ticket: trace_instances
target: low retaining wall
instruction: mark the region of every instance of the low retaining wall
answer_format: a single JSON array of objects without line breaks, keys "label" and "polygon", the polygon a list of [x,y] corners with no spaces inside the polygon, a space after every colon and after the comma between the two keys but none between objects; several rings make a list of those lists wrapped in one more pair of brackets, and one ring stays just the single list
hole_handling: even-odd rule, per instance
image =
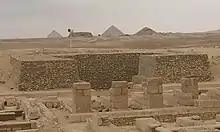
[{"label": "low retaining wall", "polygon": [[210,108],[210,109],[191,107],[175,107],[171,108],[167,108],[153,109],[137,111],[123,111],[104,113],[99,113],[92,115],[95,116],[100,120],[101,124],[100,126],[104,126],[108,124],[108,122],[109,122],[117,126],[134,125],[135,123],[135,119],[138,118],[153,118],[161,122],[174,122],[176,121],[176,117],[183,117],[197,115],[201,117],[204,120],[214,119],[216,115],[220,113],[220,110],[216,109],[217,108],[214,109]]}]

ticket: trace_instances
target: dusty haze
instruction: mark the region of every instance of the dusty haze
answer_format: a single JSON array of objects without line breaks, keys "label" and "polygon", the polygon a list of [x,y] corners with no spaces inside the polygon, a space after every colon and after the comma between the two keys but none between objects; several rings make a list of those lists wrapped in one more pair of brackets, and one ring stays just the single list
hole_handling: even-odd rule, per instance
[{"label": "dusty haze", "polygon": [[220,28],[220,20],[219,16],[220,12],[220,0],[145,0],[87,0],[18,0],[1,0],[0,9],[0,38],[40,37],[44,37],[50,33],[53,29],[65,36],[67,35],[66,29],[70,27],[74,28],[77,31],[90,31],[96,34],[104,32],[109,26],[114,25],[126,33],[133,33],[146,26],[147,26],[161,32],[190,32],[212,30]]}]

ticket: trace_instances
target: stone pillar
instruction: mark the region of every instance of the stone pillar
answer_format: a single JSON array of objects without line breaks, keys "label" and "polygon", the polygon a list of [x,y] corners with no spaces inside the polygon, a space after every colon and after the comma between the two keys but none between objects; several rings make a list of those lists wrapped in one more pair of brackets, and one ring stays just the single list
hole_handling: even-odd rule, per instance
[{"label": "stone pillar", "polygon": [[72,113],[86,113],[90,112],[91,102],[91,84],[87,82],[77,82],[79,83],[74,83],[72,91],[73,96],[72,99]]},{"label": "stone pillar", "polygon": [[110,88],[110,100],[111,108],[113,109],[120,110],[124,110],[128,109],[128,85],[127,81],[113,81],[112,84],[112,88]]},{"label": "stone pillar", "polygon": [[192,93],[193,97],[193,99],[198,99],[199,92],[198,87],[199,89],[198,83],[198,79],[196,78],[183,78],[181,79],[181,83],[182,87],[181,85],[181,90],[186,93]]},{"label": "stone pillar", "polygon": [[164,107],[163,102],[163,93],[162,78],[158,78],[154,77],[156,78],[148,78],[147,81],[147,94],[144,95],[148,97],[148,107],[151,108],[162,108]]}]

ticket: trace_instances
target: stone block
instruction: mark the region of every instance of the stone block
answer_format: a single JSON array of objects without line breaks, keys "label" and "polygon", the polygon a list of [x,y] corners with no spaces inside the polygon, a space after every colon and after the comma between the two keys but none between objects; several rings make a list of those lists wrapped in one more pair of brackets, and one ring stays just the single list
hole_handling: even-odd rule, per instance
[{"label": "stone block", "polygon": [[36,108],[29,109],[28,112],[28,118],[32,120],[35,120],[39,118],[40,116],[40,112],[39,108],[36,107]]},{"label": "stone block", "polygon": [[188,99],[176,98],[177,104],[185,106],[194,106],[194,99]]},{"label": "stone block", "polygon": [[202,93],[198,96],[198,100],[209,100],[210,99],[208,95],[206,93]]},{"label": "stone block", "polygon": [[76,107],[76,112],[79,113],[86,113],[90,112],[91,104],[91,96],[78,96],[76,99],[75,105]]},{"label": "stone block", "polygon": [[128,100],[128,95],[124,95],[122,96],[110,96],[110,100],[114,102],[122,102]]},{"label": "stone block", "polygon": [[17,102],[16,98],[13,96],[6,96],[5,99],[7,106],[16,106],[16,102]]},{"label": "stone block", "polygon": [[181,82],[182,86],[181,85],[181,90],[186,93],[192,93],[193,94],[193,98],[196,99],[198,98],[198,87],[199,89],[198,83],[198,79],[194,78],[182,78]]},{"label": "stone block", "polygon": [[162,78],[148,78],[147,81],[147,92],[150,94],[159,94],[163,93]]},{"label": "stone block", "polygon": [[121,96],[122,94],[122,88],[110,88],[109,91],[110,95],[117,96]]},{"label": "stone block", "polygon": [[211,99],[220,100],[220,90],[218,89],[210,89],[209,91],[208,89],[207,96]]},{"label": "stone block", "polygon": [[84,90],[84,96],[91,96],[91,90],[90,89],[88,90]]},{"label": "stone block", "polygon": [[111,100],[110,104],[111,102],[111,107],[112,109],[121,110],[127,110],[128,108],[128,100],[121,102],[112,102]]},{"label": "stone block", "polygon": [[135,121],[136,128],[142,132],[154,132],[153,129],[157,128],[155,127],[160,127],[161,125],[161,123],[152,118],[137,118]]},{"label": "stone block", "polygon": [[112,88],[128,88],[128,82],[126,81],[112,81]]},{"label": "stone block", "polygon": [[71,114],[69,117],[70,122],[73,123],[80,123],[81,121],[81,115],[77,113],[78,114]]},{"label": "stone block", "polygon": [[15,116],[15,112],[9,112],[5,113],[0,113],[0,121],[7,121],[12,120],[16,120]]},{"label": "stone block", "polygon": [[88,82],[78,82],[73,84],[73,88],[77,89],[78,90],[87,90],[91,89],[91,84]]},{"label": "stone block", "polygon": [[217,114],[216,117],[216,122],[220,122],[220,114]]},{"label": "stone block", "polygon": [[128,88],[122,88],[121,91],[122,96],[127,95],[128,95]]},{"label": "stone block", "polygon": [[148,100],[149,108],[163,108],[164,107],[163,102],[163,94],[149,94],[148,96]]},{"label": "stone block", "polygon": [[27,130],[17,130],[14,132],[41,132],[37,129],[29,129]]},{"label": "stone block", "polygon": [[197,100],[196,99],[195,104],[196,107],[205,108],[220,108],[220,100]]},{"label": "stone block", "polygon": [[199,121],[193,120],[189,117],[177,117],[176,120],[176,124],[181,127],[196,126],[194,125],[199,124],[197,123],[202,121]]},{"label": "stone block", "polygon": [[182,91],[178,89],[174,89],[173,92],[173,96],[177,98],[186,99],[193,99],[193,94],[192,93],[188,93],[182,92]]},{"label": "stone block", "polygon": [[84,96],[84,90],[82,89],[76,89],[76,96]]},{"label": "stone block", "polygon": [[134,75],[132,78],[133,85],[134,84],[142,84],[142,82],[146,81],[146,77],[141,75]]}]

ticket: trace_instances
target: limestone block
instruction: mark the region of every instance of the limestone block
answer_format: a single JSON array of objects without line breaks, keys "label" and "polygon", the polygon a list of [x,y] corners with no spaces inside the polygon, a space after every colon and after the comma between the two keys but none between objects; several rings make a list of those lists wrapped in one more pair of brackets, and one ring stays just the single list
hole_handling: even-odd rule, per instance
[{"label": "limestone block", "polygon": [[82,91],[84,92],[84,96],[91,96],[91,89],[87,90]]},{"label": "limestone block", "polygon": [[110,100],[114,102],[122,102],[128,100],[128,95],[124,95],[122,96],[110,96]]},{"label": "limestone block", "polygon": [[220,108],[220,100],[197,100],[196,99],[195,104],[196,107],[205,108]]},{"label": "limestone block", "polygon": [[162,78],[148,78],[147,81],[147,92],[151,94],[159,94],[163,93]]},{"label": "limestone block", "polygon": [[164,107],[163,102],[163,94],[149,94],[148,97],[148,102],[149,108],[163,108]]},{"label": "limestone block", "polygon": [[132,75],[132,80],[133,84],[140,84],[145,81],[146,81],[146,77],[141,75],[134,75],[133,77]]},{"label": "limestone block", "polygon": [[111,102],[111,108],[114,109],[127,110],[128,108],[128,99],[127,101],[119,102],[112,102],[111,100],[110,104]]},{"label": "limestone block", "polygon": [[92,120],[91,125],[92,131],[97,131],[99,126],[101,126],[103,122],[102,123],[101,117],[100,119],[96,113],[95,112],[92,116]]},{"label": "limestone block", "polygon": [[14,132],[41,132],[37,129],[29,129],[27,130],[17,130]]},{"label": "limestone block", "polygon": [[194,78],[182,78],[181,81],[182,87],[181,85],[181,90],[186,93],[192,93],[193,94],[193,98],[195,99],[198,98],[198,87],[199,89],[198,83],[198,79]]},{"label": "limestone block", "polygon": [[121,96],[122,94],[122,88],[110,88],[109,91],[110,95]]},{"label": "limestone block", "polygon": [[16,98],[13,96],[6,96],[5,99],[6,103],[7,101],[7,106],[16,106],[16,102],[17,102]]},{"label": "limestone block", "polygon": [[0,99],[0,110],[4,110],[5,104],[5,100],[4,99]]},{"label": "limestone block", "polygon": [[128,82],[128,87],[129,89],[133,89],[133,82]]},{"label": "limestone block", "polygon": [[216,122],[220,122],[220,114],[217,114],[216,117]]},{"label": "limestone block", "polygon": [[75,102],[76,108],[76,112],[79,113],[86,113],[90,112],[91,104],[91,96],[78,96],[76,99],[76,104]]},{"label": "limestone block", "polygon": [[39,118],[40,116],[40,109],[37,107],[33,108],[28,109],[28,118],[32,120],[35,120]]},{"label": "limestone block", "polygon": [[181,127],[195,126],[195,120],[193,120],[189,117],[177,117],[176,120],[176,124]]},{"label": "limestone block", "polygon": [[161,125],[161,123],[157,121],[153,118],[137,118],[135,121],[136,128],[142,132],[154,132],[153,129],[157,128],[155,127],[160,127]]},{"label": "limestone block", "polygon": [[199,100],[209,100],[210,99],[208,95],[205,93],[201,93],[198,97]]},{"label": "limestone block", "polygon": [[211,99],[220,100],[220,90],[218,89],[210,89],[209,91],[208,89],[207,96]]},{"label": "limestone block", "polygon": [[121,95],[124,96],[124,95],[128,95],[128,88],[122,88],[121,91]]},{"label": "limestone block", "polygon": [[155,128],[156,132],[173,132],[171,131],[167,128],[162,127],[159,127]]},{"label": "limestone block", "polygon": [[84,96],[84,90],[82,89],[76,89],[76,96]]},{"label": "limestone block", "polygon": [[112,88],[128,88],[128,82],[126,81],[112,81]]},{"label": "limestone block", "polygon": [[193,106],[194,104],[194,99],[188,99],[176,98],[177,104],[179,104],[185,106]]},{"label": "limestone block", "polygon": [[73,88],[77,89],[78,90],[86,90],[91,89],[91,84],[88,82],[78,82],[73,84]]},{"label": "limestone block", "polygon": [[173,92],[173,96],[178,97],[176,98],[187,99],[193,99],[193,94],[192,93],[188,93],[182,92],[182,91],[178,89],[174,89]]}]

